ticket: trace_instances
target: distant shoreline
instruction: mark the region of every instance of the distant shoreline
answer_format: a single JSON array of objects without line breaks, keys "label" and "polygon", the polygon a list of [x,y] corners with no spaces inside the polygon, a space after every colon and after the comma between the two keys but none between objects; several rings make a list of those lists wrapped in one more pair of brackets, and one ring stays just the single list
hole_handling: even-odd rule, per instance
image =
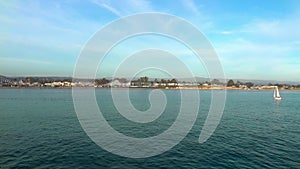
[{"label": "distant shoreline", "polygon": [[[113,89],[122,90],[128,89],[139,90],[153,90],[157,89],[162,90],[207,90],[205,91],[214,90],[221,90],[240,91],[272,91],[275,89],[249,89],[233,88],[229,87],[223,88],[192,88],[194,87],[188,88],[158,88],[148,87],[150,88],[144,87],[128,87],[130,88],[122,87],[109,88],[103,87],[104,88],[98,87],[100,88],[88,87],[75,87],[73,88],[80,89],[86,89],[105,90]],[[72,87],[0,87],[0,89],[17,89],[15,90],[22,89],[50,89],[48,90],[57,89],[72,89]],[[296,88],[294,89],[278,89],[281,91],[300,91],[300,88]]]}]

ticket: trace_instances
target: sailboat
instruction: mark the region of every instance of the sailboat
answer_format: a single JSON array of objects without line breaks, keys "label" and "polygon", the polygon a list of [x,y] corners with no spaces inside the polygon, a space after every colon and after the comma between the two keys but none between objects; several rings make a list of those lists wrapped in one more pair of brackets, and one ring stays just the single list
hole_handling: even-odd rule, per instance
[{"label": "sailboat", "polygon": [[274,94],[274,99],[277,100],[281,100],[282,99],[279,93],[278,87],[276,86],[275,85]]}]

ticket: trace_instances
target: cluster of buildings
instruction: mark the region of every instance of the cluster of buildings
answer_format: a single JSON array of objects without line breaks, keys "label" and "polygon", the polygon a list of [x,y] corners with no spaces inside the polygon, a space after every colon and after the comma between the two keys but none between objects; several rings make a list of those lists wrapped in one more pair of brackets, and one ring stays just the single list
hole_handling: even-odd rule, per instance
[{"label": "cluster of buildings", "polygon": [[182,82],[178,82],[174,80],[172,81],[168,80],[164,81],[142,81],[138,79],[139,80],[126,81],[118,79],[108,80],[105,82],[100,83],[97,81],[85,80],[79,81],[81,80],[71,81],[62,81],[64,80],[58,81],[38,81],[32,82],[25,80],[9,80],[5,79],[7,80],[0,81],[0,87],[37,87],[58,88],[79,87],[85,87],[106,88],[188,88],[186,87],[193,88],[198,88],[199,86],[204,87],[211,87],[209,84],[205,83],[204,84],[200,83]]},{"label": "cluster of buildings", "polygon": [[76,81],[72,82],[68,81],[64,81],[42,82],[30,82],[22,80],[16,81],[8,81],[1,83],[0,82],[0,87],[36,87],[57,88],[81,87],[109,88],[159,88],[172,89],[191,88],[212,89],[224,89],[225,87],[226,86],[220,84],[200,83],[187,82],[167,81],[141,81],[137,80],[127,81],[123,81],[118,79],[114,79],[112,80],[111,80],[106,83],[97,83],[97,81]]},{"label": "cluster of buildings", "polygon": [[78,82],[62,81],[44,82],[28,82],[21,80],[18,81],[2,83],[0,83],[0,87],[45,87],[52,88],[67,87],[65,88],[72,87],[95,87],[95,84],[92,82]]},{"label": "cluster of buildings", "polygon": [[[26,78],[17,79],[7,78],[3,76],[0,76],[0,87],[34,87],[57,88],[84,87],[107,88],[154,88],[177,89],[218,89],[223,90],[221,89],[244,90],[260,90],[273,89],[274,85],[271,84],[267,85],[255,85],[250,82],[244,83],[238,82],[234,84],[229,85],[230,83],[225,84],[220,82],[216,79],[210,82],[202,82],[204,83],[196,82],[183,82],[185,81],[180,82],[175,79],[167,80],[162,79],[158,80],[157,79],[153,80],[149,80],[147,77],[143,77],[129,81],[123,78],[120,79],[118,78],[110,80],[104,78],[95,80],[85,80],[79,79],[75,80],[69,79],[62,80],[54,79],[49,80],[49,79],[38,78],[34,79]],[[293,89],[298,87],[296,86],[286,85],[282,85],[278,87],[281,89]]]}]

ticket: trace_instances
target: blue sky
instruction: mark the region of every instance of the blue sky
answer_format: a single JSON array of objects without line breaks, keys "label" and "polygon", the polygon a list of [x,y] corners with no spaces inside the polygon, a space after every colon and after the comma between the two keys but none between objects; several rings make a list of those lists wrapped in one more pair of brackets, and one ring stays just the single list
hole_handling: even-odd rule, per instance
[{"label": "blue sky", "polygon": [[[135,0],[119,1],[97,0],[82,1],[78,0],[53,0],[49,1],[39,0],[25,0],[15,1],[0,1],[0,74],[10,76],[35,76],[39,75],[56,76],[72,76],[75,63],[81,49],[92,35],[98,30],[109,23],[123,16],[144,12],[162,12],[180,17],[195,25],[198,29],[202,31],[212,44],[217,52],[222,64],[227,78],[300,81],[300,1],[277,0],[262,1],[256,0],[240,1],[228,0],[194,1],[190,0],[176,1],[167,0],[165,1]],[[132,45],[134,50],[139,43],[140,47],[147,47],[147,43],[142,46],[141,42],[151,42],[152,47],[170,46],[179,45],[175,42],[165,43],[170,41],[163,38],[151,37],[142,37],[119,45],[119,50]],[[206,76],[205,72],[195,61],[178,50],[178,54],[185,63],[190,66],[196,76]],[[110,70],[118,62],[111,56],[99,71],[99,76],[110,76]]]}]

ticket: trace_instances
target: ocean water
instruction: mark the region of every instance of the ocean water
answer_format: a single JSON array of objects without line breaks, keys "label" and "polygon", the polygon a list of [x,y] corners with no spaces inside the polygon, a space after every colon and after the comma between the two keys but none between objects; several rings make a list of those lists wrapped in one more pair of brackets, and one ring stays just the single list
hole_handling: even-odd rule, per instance
[{"label": "ocean water", "polygon": [[[284,100],[276,101],[272,100],[273,91],[228,91],[225,109],[220,124],[210,139],[202,144],[198,144],[198,138],[210,105],[210,91],[200,91],[201,101],[197,120],[187,136],[177,145],[167,152],[153,157],[137,159],[126,158],[112,154],[102,149],[90,139],[81,127],[75,112],[72,99],[72,91],[68,89],[0,89],[0,168],[300,168],[300,92],[286,91],[280,92]],[[133,137],[148,137],[156,135],[168,129],[177,116],[180,104],[180,94],[178,90],[166,90],[165,93],[168,101],[165,112],[159,119],[146,125],[136,125],[125,119],[118,113],[112,103],[111,96],[109,90],[102,89],[96,91],[97,100],[104,116],[112,127],[124,134]],[[148,95],[152,90],[132,90],[130,96],[133,105],[140,110],[147,110],[150,106]]]}]

